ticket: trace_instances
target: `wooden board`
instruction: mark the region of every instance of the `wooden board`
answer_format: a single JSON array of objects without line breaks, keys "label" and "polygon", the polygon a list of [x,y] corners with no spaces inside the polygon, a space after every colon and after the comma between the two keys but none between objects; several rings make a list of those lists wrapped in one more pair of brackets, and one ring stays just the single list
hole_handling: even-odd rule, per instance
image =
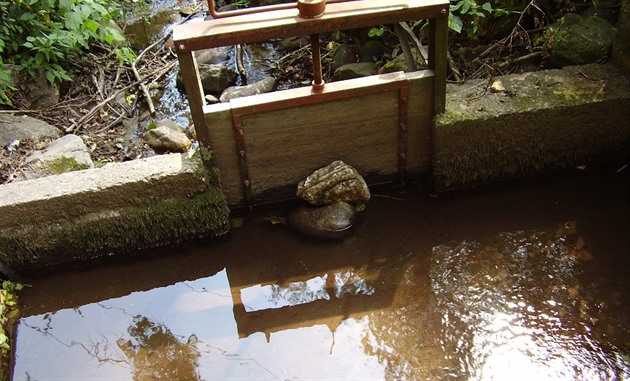
[{"label": "wooden board", "polygon": [[[243,192],[239,161],[232,123],[232,113],[241,114],[252,191],[256,202],[270,202],[290,196],[299,181],[316,169],[340,159],[353,166],[369,180],[396,176],[398,171],[399,91],[394,86],[404,80],[409,89],[408,130],[407,135],[407,171],[413,173],[429,172],[431,165],[431,122],[433,106],[433,71],[422,71],[408,74],[398,73],[330,83],[326,85],[326,96],[334,98],[336,94],[341,94],[340,99],[325,101],[310,93],[310,88],[301,88],[237,99],[227,104],[205,106],[204,111],[216,166],[219,170],[223,188],[230,205],[243,204]],[[388,91],[372,92],[373,87],[388,88],[389,83],[393,85]],[[297,98],[304,105],[292,106]],[[255,112],[265,108],[271,111]],[[284,102],[290,107],[281,107]],[[290,193],[282,192],[288,188]]]},{"label": "wooden board", "polygon": [[328,4],[325,12],[320,18],[301,18],[297,9],[278,10],[190,23],[178,26],[174,30],[173,37],[177,51],[180,53],[222,46],[247,43],[260,42],[275,38],[282,38],[353,29],[413,20],[442,18],[446,19],[448,15],[449,1],[443,0],[365,0],[359,1]]}]

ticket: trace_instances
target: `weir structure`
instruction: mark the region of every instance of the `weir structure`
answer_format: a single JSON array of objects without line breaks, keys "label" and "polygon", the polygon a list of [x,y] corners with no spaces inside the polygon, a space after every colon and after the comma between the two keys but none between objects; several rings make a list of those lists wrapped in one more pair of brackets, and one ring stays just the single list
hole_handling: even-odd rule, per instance
[{"label": "weir structure", "polygon": [[[445,103],[448,14],[449,0],[300,0],[294,3],[217,13],[213,0],[208,0],[212,20],[176,26],[173,36],[196,133],[201,144],[212,151],[212,163],[219,171],[223,190],[230,206],[251,206],[290,197],[297,183],[314,170],[340,158],[355,167],[370,182],[388,181],[431,172],[433,146],[433,116],[444,111]],[[216,47],[262,42],[296,36],[310,36],[313,65],[313,81],[311,86],[234,99],[224,103],[207,105],[194,52]],[[399,72],[326,83],[322,79],[319,34],[399,23],[414,20],[428,20],[427,40],[428,50],[427,69],[410,72]]]}]

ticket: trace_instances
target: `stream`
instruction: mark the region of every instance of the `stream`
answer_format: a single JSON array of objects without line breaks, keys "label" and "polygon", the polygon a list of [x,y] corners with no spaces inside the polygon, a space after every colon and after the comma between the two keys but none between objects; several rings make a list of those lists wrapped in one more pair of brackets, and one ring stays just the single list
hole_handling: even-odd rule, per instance
[{"label": "stream", "polygon": [[256,209],[243,217],[241,226],[233,229],[228,240],[218,242],[199,240],[143,252],[140,256],[121,263],[104,264],[32,279],[21,295],[21,315],[16,328],[13,380],[89,379],[94,380],[300,380],[630,380],[630,233],[630,178],[627,170],[596,175],[581,173],[437,197],[414,187],[389,186],[376,189],[352,236],[334,243],[304,238],[285,225],[270,223],[267,217],[285,213],[283,206]]}]

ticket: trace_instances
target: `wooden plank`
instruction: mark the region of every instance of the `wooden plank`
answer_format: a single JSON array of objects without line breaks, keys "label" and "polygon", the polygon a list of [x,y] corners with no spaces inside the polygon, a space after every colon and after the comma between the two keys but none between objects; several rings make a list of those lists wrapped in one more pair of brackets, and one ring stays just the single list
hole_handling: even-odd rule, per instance
[{"label": "wooden plank", "polygon": [[426,70],[410,73],[406,73],[409,81],[409,124],[407,136],[407,171],[410,176],[415,176],[428,173],[432,171],[433,133],[433,103],[434,75],[432,71]]},{"label": "wooden plank", "polygon": [[[346,98],[338,100],[285,108],[275,108],[271,111],[243,115],[242,120],[253,192],[258,201],[272,201],[266,198],[266,191],[295,185],[312,171],[337,159],[341,159],[356,167],[358,171],[368,177],[396,174],[398,170],[398,110],[399,94],[397,88],[388,91]],[[231,205],[242,204],[243,195],[231,116],[232,112],[252,111],[271,103],[307,96],[311,88],[300,88],[232,100],[231,105],[223,104],[207,106],[204,110],[210,138],[212,142],[215,165],[219,169],[223,189]],[[409,115],[407,164],[409,173],[422,173],[430,170],[433,88],[433,71],[422,71],[415,73],[363,78],[327,84],[327,91],[358,89],[358,93],[369,84],[400,80],[401,75],[409,80]]]},{"label": "wooden plank", "polygon": [[449,1],[441,0],[364,0],[359,1],[328,4],[325,13],[321,17],[310,19],[299,17],[298,9],[279,10],[185,24],[175,27],[173,35],[176,48],[179,52],[185,52],[229,45],[267,41],[273,38],[282,38],[338,31],[413,20],[437,18],[446,18],[448,14]]},{"label": "wooden plank", "polygon": [[193,52],[179,52],[178,57],[181,72],[184,73],[183,78],[189,104],[196,134],[199,141],[206,147],[210,147],[210,140],[207,131],[203,109],[205,102],[205,97],[199,74],[197,63]]},{"label": "wooden plank", "polygon": [[212,145],[212,159],[214,166],[219,170],[219,174],[222,189],[231,204],[239,204],[243,196],[242,186],[239,174],[239,163],[237,154],[237,150],[232,127],[232,112],[229,102],[210,105],[204,107],[205,119],[207,126],[206,130]]}]

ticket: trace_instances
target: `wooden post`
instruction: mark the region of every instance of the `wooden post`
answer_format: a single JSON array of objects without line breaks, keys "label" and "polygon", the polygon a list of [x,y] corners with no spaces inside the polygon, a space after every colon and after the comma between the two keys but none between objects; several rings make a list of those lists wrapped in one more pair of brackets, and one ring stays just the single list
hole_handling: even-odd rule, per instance
[{"label": "wooden post", "polygon": [[433,70],[435,74],[434,91],[434,114],[442,113],[445,109],[446,85],[447,59],[448,39],[447,35],[448,31],[448,17],[429,19],[429,58],[428,65],[429,69]]},{"label": "wooden post", "polygon": [[203,110],[205,103],[205,98],[196,60],[192,51],[185,51],[181,45],[177,50],[178,59],[190,108],[196,134],[199,141],[204,147],[211,148],[211,144],[207,127]]}]

